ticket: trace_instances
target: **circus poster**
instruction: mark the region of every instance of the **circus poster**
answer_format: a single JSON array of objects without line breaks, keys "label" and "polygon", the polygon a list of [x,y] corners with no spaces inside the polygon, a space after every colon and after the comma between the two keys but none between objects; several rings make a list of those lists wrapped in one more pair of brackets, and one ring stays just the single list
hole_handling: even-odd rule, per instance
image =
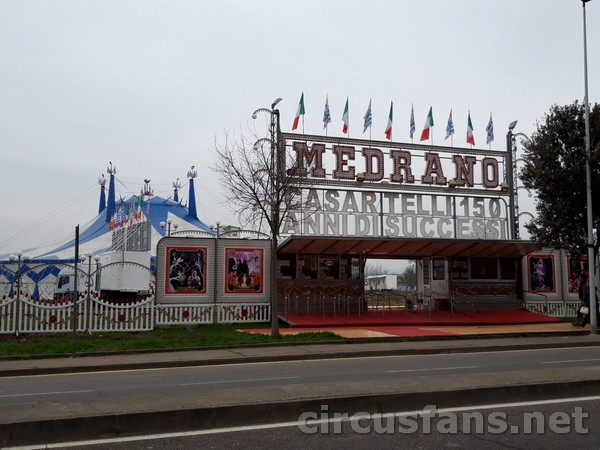
[{"label": "circus poster", "polygon": [[569,279],[568,288],[569,293],[578,293],[579,291],[580,275],[587,276],[588,272],[588,260],[587,255],[582,255],[578,256],[568,256],[568,281]]},{"label": "circus poster", "polygon": [[236,294],[240,293],[251,294],[262,294],[264,290],[263,276],[264,272],[264,250],[260,248],[225,248],[225,259],[226,269],[225,274],[226,278],[224,292],[226,294]]},{"label": "circus poster", "polygon": [[165,271],[166,275],[165,292],[166,295],[182,294],[205,294],[207,290],[206,275],[207,247],[167,247],[166,249],[168,270]]},{"label": "circus poster", "polygon": [[552,293],[556,291],[554,271],[555,269],[554,255],[534,255],[528,255],[528,267],[529,289],[530,292],[544,293]]}]

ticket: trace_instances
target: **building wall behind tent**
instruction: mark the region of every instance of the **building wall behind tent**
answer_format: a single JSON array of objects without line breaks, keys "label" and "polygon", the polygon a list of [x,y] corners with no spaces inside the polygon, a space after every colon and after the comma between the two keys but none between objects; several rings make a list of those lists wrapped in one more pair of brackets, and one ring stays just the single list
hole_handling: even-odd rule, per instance
[{"label": "building wall behind tent", "polygon": [[[157,303],[213,303],[268,302],[270,297],[270,275],[269,271],[270,251],[270,241],[262,239],[255,240],[247,239],[169,237],[160,240],[157,246]],[[197,275],[201,280],[194,281]]]}]

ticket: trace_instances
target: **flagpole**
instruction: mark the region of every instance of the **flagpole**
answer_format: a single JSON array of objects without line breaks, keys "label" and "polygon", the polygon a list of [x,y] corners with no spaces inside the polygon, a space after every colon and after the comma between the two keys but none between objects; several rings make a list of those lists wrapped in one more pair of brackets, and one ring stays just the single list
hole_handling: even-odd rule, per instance
[{"label": "flagpole", "polygon": [[304,94],[302,90],[302,103],[303,109],[302,114],[302,133],[305,134],[305,115],[304,98]]}]

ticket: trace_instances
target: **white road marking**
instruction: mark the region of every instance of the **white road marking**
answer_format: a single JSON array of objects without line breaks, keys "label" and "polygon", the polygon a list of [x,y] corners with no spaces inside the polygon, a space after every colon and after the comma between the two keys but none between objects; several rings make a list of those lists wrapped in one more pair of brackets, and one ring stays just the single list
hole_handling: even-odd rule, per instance
[{"label": "white road marking", "polygon": [[184,383],[180,383],[179,386],[205,385],[215,384],[232,383],[248,382],[259,381],[273,381],[277,380],[298,379],[301,377],[299,376],[288,376],[286,377],[274,377],[246,379],[226,380],[212,381],[202,382]]},{"label": "white road marking", "polygon": [[[200,430],[173,433],[153,434],[141,436],[137,436],[57,443],[51,444],[11,447],[6,447],[5,450],[31,450],[64,448],[81,446],[128,442],[198,436],[203,435],[271,429],[289,427],[298,427],[299,421],[292,421],[269,424]],[[439,413],[448,412],[480,410],[490,409],[497,410],[504,408],[531,406],[550,404],[556,404],[573,402],[596,401],[600,400],[600,396],[590,396],[588,397],[580,397],[548,400],[544,400],[469,406],[465,407],[442,408],[434,410]],[[423,414],[423,410],[407,411],[381,414],[381,417],[414,415]],[[311,424],[319,423],[344,421],[351,420],[351,417],[345,418],[334,417],[334,418],[314,421],[310,421]]]},{"label": "white road marking", "polygon": [[600,358],[596,358],[594,359],[580,359],[564,360],[548,361],[544,361],[540,363],[542,364],[560,364],[564,363],[585,362],[595,362],[600,361]]},{"label": "white road marking", "polygon": [[19,397],[32,396],[55,395],[68,394],[79,393],[83,393],[96,392],[93,390],[75,390],[71,391],[62,391],[48,392],[28,393],[10,394],[6,394],[0,395],[0,398]]},{"label": "white road marking", "polygon": [[454,367],[445,367],[433,368],[413,369],[395,370],[391,370],[385,371],[388,373],[393,373],[412,372],[435,371],[451,370],[468,369],[478,368],[480,366],[456,366]]}]

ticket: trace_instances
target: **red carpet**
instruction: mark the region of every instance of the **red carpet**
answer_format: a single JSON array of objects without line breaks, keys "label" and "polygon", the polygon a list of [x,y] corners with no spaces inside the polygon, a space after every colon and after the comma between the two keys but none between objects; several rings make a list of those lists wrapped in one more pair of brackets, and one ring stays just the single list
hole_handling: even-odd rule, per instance
[{"label": "red carpet", "polygon": [[319,314],[280,314],[281,319],[293,327],[301,327],[305,328],[316,327],[383,326],[430,326],[487,325],[501,325],[524,324],[551,323],[560,322],[561,319],[542,315],[525,310],[495,311],[476,311],[474,317],[471,312],[455,312],[453,318],[450,312],[440,311],[394,311],[379,310],[361,314]]}]

